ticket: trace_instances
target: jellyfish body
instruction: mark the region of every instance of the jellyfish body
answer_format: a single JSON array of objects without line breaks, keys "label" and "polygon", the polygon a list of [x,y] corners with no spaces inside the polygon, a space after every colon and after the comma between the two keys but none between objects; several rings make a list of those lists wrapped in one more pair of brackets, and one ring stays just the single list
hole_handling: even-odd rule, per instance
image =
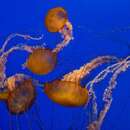
[{"label": "jellyfish body", "polygon": [[36,48],[29,56],[29,57],[26,62],[26,65],[25,66],[31,71],[36,74],[43,75],[41,74],[46,74],[50,72],[54,69],[55,65],[56,65],[57,57],[56,53],[53,53],[50,49],[40,48]]},{"label": "jellyfish body", "polygon": [[64,77],[60,80],[56,80],[49,83],[45,83],[44,87],[44,91],[47,96],[53,101],[61,105],[74,107],[78,106],[82,106],[88,103],[89,96],[88,91],[88,89],[86,88],[81,87],[80,82],[81,80],[95,68],[96,68],[100,65],[106,62],[109,62],[116,58],[112,56],[102,56],[94,59],[88,63],[87,63],[81,67],[77,70],[75,70],[63,76]]},{"label": "jellyfish body", "polygon": [[31,78],[23,77],[23,75],[18,75],[18,74],[14,76],[9,78],[9,80],[7,82],[7,86],[9,91],[8,94],[7,102],[7,106],[10,112],[11,113],[15,114],[19,114],[24,112],[28,110],[32,105],[33,101],[34,103],[35,95],[36,95],[34,86]]},{"label": "jellyfish body", "polygon": [[64,9],[60,7],[55,7],[57,8],[50,9],[47,14],[45,20],[45,25],[47,28],[49,32],[58,32],[63,28],[66,23],[68,19],[67,13]]},{"label": "jellyfish body", "polygon": [[47,93],[47,96],[55,102],[60,104],[64,106],[76,107],[77,106],[82,106],[86,104],[88,100],[88,93],[87,89],[81,87],[80,84],[76,84],[75,82],[64,81],[60,80],[55,80],[55,81],[48,83],[45,84],[45,86],[44,91],[46,95]]}]

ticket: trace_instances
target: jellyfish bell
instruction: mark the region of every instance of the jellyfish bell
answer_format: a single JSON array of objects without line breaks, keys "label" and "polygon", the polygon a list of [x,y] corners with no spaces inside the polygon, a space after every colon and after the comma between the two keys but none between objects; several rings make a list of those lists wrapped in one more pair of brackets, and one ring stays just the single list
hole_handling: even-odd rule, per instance
[{"label": "jellyfish bell", "polygon": [[114,59],[115,61],[115,57],[111,56],[100,56],[102,57],[98,57],[87,63],[81,67],[77,70],[75,70],[63,76],[63,78],[59,80],[57,80],[47,83],[44,84],[44,91],[47,96],[53,101],[61,105],[67,106],[70,107],[74,107],[83,106],[88,103],[89,99],[88,89],[81,86],[80,81],[88,74],[94,69],[106,62],[109,62],[113,60]]},{"label": "jellyfish bell", "polygon": [[55,68],[57,60],[57,55],[54,51],[53,53],[50,49],[44,48],[40,48],[41,47],[34,49],[34,50],[29,56],[25,64],[26,67],[31,71],[36,74],[40,75],[47,74],[53,70]]},{"label": "jellyfish bell", "polygon": [[28,77],[23,75],[24,74],[17,74],[13,76],[8,78],[6,85],[7,85],[9,91],[8,93],[8,97],[6,103],[7,101],[7,106],[10,112],[10,113],[15,114],[19,114],[24,112],[28,110],[32,105],[35,99],[36,94],[35,91],[34,85],[32,79]]},{"label": "jellyfish bell", "polygon": [[88,100],[88,93],[87,89],[84,88],[80,86],[81,85],[74,82],[66,81],[59,80],[55,80],[55,81],[48,83],[45,84],[45,86],[44,91],[46,95],[47,93],[47,96],[55,102],[60,104],[64,106],[76,107],[77,106],[82,106],[86,104]]},{"label": "jellyfish bell", "polygon": [[57,8],[50,9],[47,14],[45,20],[45,25],[49,32],[59,32],[65,25],[68,20],[67,12],[61,7],[55,7]]}]

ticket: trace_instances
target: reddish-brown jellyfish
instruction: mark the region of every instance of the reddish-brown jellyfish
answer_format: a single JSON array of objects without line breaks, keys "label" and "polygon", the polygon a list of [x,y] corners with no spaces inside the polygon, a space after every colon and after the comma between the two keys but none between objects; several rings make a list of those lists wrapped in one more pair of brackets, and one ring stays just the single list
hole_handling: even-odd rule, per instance
[{"label": "reddish-brown jellyfish", "polygon": [[[13,127],[12,119],[11,119],[13,114],[14,117],[16,117],[16,124],[15,122],[16,129],[20,129],[19,118],[21,114],[25,114],[24,115],[26,119],[24,119],[28,122],[27,127],[31,129],[33,129],[31,124],[32,124],[33,119],[37,125],[38,129],[44,130],[44,126],[39,114],[38,104],[34,101],[36,96],[36,94],[35,87],[38,83],[39,82],[26,75],[22,74],[16,74],[12,76],[8,78],[7,77],[4,83],[5,88],[0,88],[0,101],[4,101],[7,106],[9,114],[9,129],[11,130],[15,127]],[[26,112],[32,107],[31,111],[32,113],[32,115]],[[33,108],[32,106],[33,104]],[[30,117],[31,115],[32,117]],[[29,119],[31,118],[31,120]]]},{"label": "reddish-brown jellyfish", "polygon": [[15,75],[10,77],[6,80],[5,84],[8,89],[8,92],[7,105],[10,113],[17,114],[19,114],[25,112],[31,107],[33,102],[34,102],[35,96],[36,96],[35,87],[33,83],[33,80],[29,77],[22,74],[17,74]]},{"label": "reddish-brown jellyfish", "polygon": [[111,60],[115,59],[115,57],[109,56],[100,56],[102,57],[98,57],[88,63],[84,65],[79,69],[69,73],[69,74],[64,75],[62,79],[60,80],[55,80],[51,82],[45,83],[44,87],[44,91],[47,96],[53,101],[57,103],[65,106],[69,106],[73,107],[78,106],[82,106],[86,104],[88,102],[89,96],[88,90],[82,86],[81,87],[80,81],[95,68],[102,64],[106,62],[110,62]]},{"label": "reddish-brown jellyfish", "polygon": [[27,60],[24,64],[24,68],[26,68],[30,70],[32,72],[39,75],[47,74],[52,71],[55,67],[57,62],[57,56],[58,52],[62,50],[63,48],[69,44],[70,40],[74,39],[73,38],[72,33],[72,26],[68,19],[66,11],[62,8],[60,7],[56,7],[58,8],[54,8],[49,11],[45,19],[46,27],[47,27],[49,31],[54,32],[58,32],[62,35],[63,41],[57,44],[55,48],[52,50],[42,47],[38,46],[34,47],[27,47],[28,51],[29,52],[31,53],[27,59]]}]

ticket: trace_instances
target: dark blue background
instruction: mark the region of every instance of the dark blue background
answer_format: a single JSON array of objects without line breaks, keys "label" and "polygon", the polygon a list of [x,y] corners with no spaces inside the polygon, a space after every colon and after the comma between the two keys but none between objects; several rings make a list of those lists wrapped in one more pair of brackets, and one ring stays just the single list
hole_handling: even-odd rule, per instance
[{"label": "dark blue background", "polygon": [[[27,57],[28,53],[16,51],[10,55],[7,64],[7,68],[6,72],[8,77],[16,73],[24,73],[30,75],[34,78],[38,79],[42,82],[50,81],[54,79],[58,78],[67,73],[79,67],[94,58],[101,55],[114,55],[120,57],[124,57],[130,54],[130,1],[128,0],[69,0],[0,0],[0,44],[1,46],[5,39],[9,34],[17,32],[24,34],[29,34],[35,36],[42,34],[44,34],[44,39],[39,42],[31,41],[27,43],[33,45],[45,43],[47,47],[54,48],[61,39],[59,34],[48,33],[44,25],[44,18],[46,14],[49,9],[54,7],[61,6],[65,8],[68,13],[69,18],[73,25],[74,39],[64,50],[59,53],[58,58],[58,64],[53,72],[47,75],[43,76],[37,76],[33,74],[27,70],[22,70],[21,66],[25,61]],[[63,107],[54,103],[47,98],[43,93],[41,88],[37,88],[38,95],[36,101],[31,110],[20,116],[10,116],[7,110],[5,103],[0,102],[0,126],[1,130],[31,130],[28,126],[32,127],[32,130],[40,130],[42,125],[44,130],[85,130],[87,125],[88,119],[89,110],[81,108],[71,108]],[[112,105],[112,106],[105,119],[101,130],[130,130],[130,90],[129,81],[130,71],[128,71],[118,77],[118,84],[116,89],[113,94],[114,99]],[[20,38],[11,41],[7,48],[20,43],[24,43],[27,42]],[[88,76],[84,82],[84,84],[93,78],[102,67],[98,68]],[[106,86],[107,80],[99,84],[96,91],[100,93],[102,92]],[[39,110],[35,113],[35,107],[37,106]],[[13,129],[9,129],[10,123],[12,124]],[[98,98],[101,100],[101,95],[99,94]]]}]

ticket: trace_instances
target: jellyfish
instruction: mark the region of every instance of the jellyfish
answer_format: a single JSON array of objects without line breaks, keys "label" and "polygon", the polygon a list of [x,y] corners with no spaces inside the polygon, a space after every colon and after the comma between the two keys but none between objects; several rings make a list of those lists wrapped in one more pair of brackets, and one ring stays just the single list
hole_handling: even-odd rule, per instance
[{"label": "jellyfish", "polygon": [[89,91],[85,87],[81,86],[80,81],[87,75],[95,68],[96,68],[104,63],[112,61],[116,59],[116,57],[112,56],[101,56],[94,59],[88,63],[87,63],[81,67],[77,70],[75,70],[65,75],[64,75],[62,79],[60,79],[45,83],[44,86],[44,93],[53,101],[61,105],[70,107],[74,107],[83,106],[88,103],[89,99]]},{"label": "jellyfish", "polygon": [[73,38],[72,30],[72,26],[68,19],[66,11],[62,8],[60,7],[56,7],[58,8],[54,8],[48,11],[48,13],[45,19],[46,26],[50,32],[53,32],[58,31],[61,35],[63,39],[63,41],[57,44],[55,48],[52,51],[51,49],[39,46],[33,47],[28,47],[28,52],[30,52],[30,54],[26,61],[23,65],[23,68],[27,68],[28,69],[35,74],[41,75],[46,74],[47,74],[52,71],[55,67],[57,63],[57,56],[58,52],[62,50],[63,48],[69,44],[70,40],[74,39]]},{"label": "jellyfish", "polygon": [[13,76],[9,77],[5,83],[6,87],[7,85],[8,91],[7,105],[10,112],[15,114],[19,114],[26,111],[30,108],[33,103],[35,99],[36,94],[34,85],[32,79],[25,75],[21,74],[16,74]]},{"label": "jellyfish", "polygon": [[[43,123],[39,114],[38,106],[36,102],[35,102],[37,94],[36,93],[36,89],[37,81],[33,79],[29,76],[21,73],[17,73],[17,74],[11,76],[7,78],[6,79],[4,84],[5,86],[4,90],[0,92],[0,101],[4,101],[7,107],[8,112],[10,117],[9,122],[11,124],[10,129],[11,130],[13,129],[13,125],[12,118],[15,117],[16,117],[16,121],[15,124],[18,130],[19,128],[20,130],[19,121],[20,117],[23,115],[25,116],[24,119],[27,120],[29,129],[31,129],[34,127],[31,125],[34,121],[35,123],[35,124],[38,128],[39,129],[44,130],[44,128]],[[30,119],[31,118],[33,119]]]},{"label": "jellyfish", "polygon": [[42,38],[42,36],[38,37],[31,37],[30,35],[26,35],[15,33],[11,34],[7,37],[7,38],[3,44],[1,49],[0,50],[0,88],[4,88],[4,84],[6,77],[5,70],[6,72],[6,65],[9,54],[13,52],[13,51],[20,50],[25,51],[29,51],[28,49],[29,47],[25,45],[19,44],[10,48],[11,49],[6,50],[5,51],[6,47],[11,40],[16,37],[20,37],[25,39],[28,40],[41,40]]},{"label": "jellyfish", "polygon": [[34,49],[30,55],[29,56],[29,57],[24,65],[24,67],[26,66],[29,70],[36,74],[43,75],[43,74],[47,74],[53,70],[54,69],[57,62],[57,54],[54,52],[53,52],[49,49],[41,47],[37,47],[39,48],[34,48]]},{"label": "jellyfish", "polygon": [[59,32],[59,30],[61,30],[65,25],[68,20],[67,12],[61,7],[56,7],[54,8],[49,10],[46,16],[45,21],[45,25],[49,32]]},{"label": "jellyfish", "polygon": [[69,41],[73,39],[73,28],[71,23],[68,19],[67,13],[64,8],[60,7],[56,7],[51,9],[50,9],[47,14],[45,18],[45,25],[49,32],[59,32],[64,40],[63,39],[62,43],[57,45],[55,49],[53,50],[54,52],[58,52],[65,46],[69,43]]}]

